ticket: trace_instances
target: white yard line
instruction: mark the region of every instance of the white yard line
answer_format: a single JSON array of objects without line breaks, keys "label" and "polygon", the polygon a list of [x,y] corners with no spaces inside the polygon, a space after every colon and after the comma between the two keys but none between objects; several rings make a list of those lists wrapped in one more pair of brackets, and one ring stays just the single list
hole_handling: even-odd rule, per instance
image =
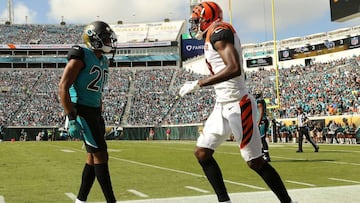
[{"label": "white yard line", "polygon": [[201,189],[196,187],[190,186],[185,186],[185,188],[196,191],[203,193],[210,193],[210,191]]},{"label": "white yard line", "polygon": [[5,198],[2,196],[0,196],[0,203],[5,203]]},{"label": "white yard line", "polygon": [[60,151],[68,153],[74,153],[75,151],[67,149],[61,149]]},{"label": "white yard line", "polygon": [[287,182],[295,184],[303,185],[313,187],[314,187],[317,185],[302,182],[288,180],[284,181]]},{"label": "white yard line", "polygon": [[127,190],[127,191],[136,195],[136,196],[143,197],[144,198],[149,197],[149,196],[143,193],[133,189],[131,189]]},{"label": "white yard line", "polygon": [[[198,174],[184,171],[180,170],[163,167],[150,164],[148,164],[140,162],[124,159],[119,158],[110,156],[109,158],[134,164],[158,169],[183,174],[192,176],[197,177],[205,178],[205,176],[203,175]],[[228,183],[242,186],[251,188],[260,190],[264,190],[265,188],[260,187],[252,185],[236,182],[228,180],[224,180],[224,182]]]},{"label": "white yard line", "polygon": [[227,180],[224,180],[224,182],[229,183],[236,185],[247,187],[260,190],[265,190],[265,188],[256,186],[243,183],[236,182]]},{"label": "white yard line", "polygon": [[76,196],[75,194],[71,193],[65,193],[65,195],[74,201],[75,201],[77,197]]},{"label": "white yard line", "polygon": [[336,164],[351,165],[360,166],[360,163],[345,162],[333,161],[321,161],[323,162]]},{"label": "white yard line", "polygon": [[[345,162],[333,161],[318,161],[321,162],[325,163],[338,164],[347,165],[360,166],[360,163]],[[305,161],[309,159],[298,158],[290,157],[289,157],[273,156],[270,157],[275,158],[287,160],[296,160]]]},{"label": "white yard line", "polygon": [[348,180],[344,179],[332,178],[328,178],[328,179],[336,181],[345,182],[353,183],[360,184],[360,182],[358,181]]}]

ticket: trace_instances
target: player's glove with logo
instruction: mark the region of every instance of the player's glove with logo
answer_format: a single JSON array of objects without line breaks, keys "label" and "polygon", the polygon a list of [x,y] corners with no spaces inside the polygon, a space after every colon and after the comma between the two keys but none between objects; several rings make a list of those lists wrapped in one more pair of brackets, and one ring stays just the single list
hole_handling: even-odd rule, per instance
[{"label": "player's glove with logo", "polygon": [[79,118],[77,115],[75,118],[72,116],[67,116],[69,117],[68,128],[68,133],[70,137],[74,138],[79,139],[81,138],[83,133],[83,129],[81,125],[78,120]]},{"label": "player's glove with logo", "polygon": [[200,90],[200,87],[198,83],[198,80],[194,81],[189,81],[185,82],[181,88],[180,87],[179,95],[182,97],[187,94],[198,90],[199,88]]}]

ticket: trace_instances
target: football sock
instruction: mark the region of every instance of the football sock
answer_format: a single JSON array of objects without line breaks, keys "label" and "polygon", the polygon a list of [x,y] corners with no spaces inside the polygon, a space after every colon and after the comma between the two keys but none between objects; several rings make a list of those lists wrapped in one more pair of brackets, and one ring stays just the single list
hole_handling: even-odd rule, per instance
[{"label": "football sock", "polygon": [[113,191],[111,181],[108,166],[107,162],[102,164],[95,164],[94,166],[95,170],[95,174],[99,183],[101,187],[105,197],[107,201],[107,203],[115,203],[116,201]]},{"label": "football sock", "polygon": [[263,137],[261,138],[263,149],[263,151],[267,151],[269,149],[268,144],[265,137]]},{"label": "football sock", "polygon": [[281,179],[281,178],[274,168],[269,164],[266,162],[263,167],[255,171],[262,177],[262,178],[270,188],[275,194],[281,202],[282,203],[287,203],[291,202],[291,199]]},{"label": "football sock", "polygon": [[95,175],[94,166],[86,164],[85,165],[82,174],[82,180],[78,195],[78,199],[82,201],[86,201],[91,188],[95,179]]},{"label": "football sock", "polygon": [[205,174],[217,195],[219,203],[220,202],[225,202],[230,200],[229,196],[228,196],[226,188],[223,179],[221,171],[215,159],[211,156],[212,157],[208,159],[203,161],[199,161],[200,164]]}]

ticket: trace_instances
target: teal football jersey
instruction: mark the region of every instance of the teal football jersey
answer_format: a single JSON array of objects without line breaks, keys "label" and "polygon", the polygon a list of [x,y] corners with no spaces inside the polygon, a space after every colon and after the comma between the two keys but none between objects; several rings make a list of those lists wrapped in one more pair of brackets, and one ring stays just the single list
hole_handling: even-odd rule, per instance
[{"label": "teal football jersey", "polygon": [[[264,112],[263,119],[264,120],[268,119],[267,118],[267,108],[266,110],[267,106],[266,108],[266,103],[264,99],[258,99],[257,102],[257,104],[261,103],[263,107]],[[257,111],[257,118],[260,118],[260,113],[261,112]]]},{"label": "teal football jersey", "polygon": [[100,59],[96,57],[93,51],[87,48],[83,48],[84,52],[84,56],[83,60],[85,64],[85,66],[80,72],[77,78],[70,88],[70,92],[71,102],[91,107],[100,107],[101,104],[102,94],[104,87],[107,83],[108,75],[109,71],[108,64],[109,63],[107,58],[104,54]]}]

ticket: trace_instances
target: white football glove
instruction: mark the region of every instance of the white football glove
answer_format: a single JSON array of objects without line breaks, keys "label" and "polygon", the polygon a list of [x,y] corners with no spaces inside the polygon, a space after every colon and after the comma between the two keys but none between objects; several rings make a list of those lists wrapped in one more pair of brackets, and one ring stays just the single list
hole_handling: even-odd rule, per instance
[{"label": "white football glove", "polygon": [[193,92],[199,89],[200,89],[200,87],[198,83],[198,80],[194,81],[189,81],[185,82],[181,88],[180,87],[179,95],[182,97],[187,94],[191,92]]}]

